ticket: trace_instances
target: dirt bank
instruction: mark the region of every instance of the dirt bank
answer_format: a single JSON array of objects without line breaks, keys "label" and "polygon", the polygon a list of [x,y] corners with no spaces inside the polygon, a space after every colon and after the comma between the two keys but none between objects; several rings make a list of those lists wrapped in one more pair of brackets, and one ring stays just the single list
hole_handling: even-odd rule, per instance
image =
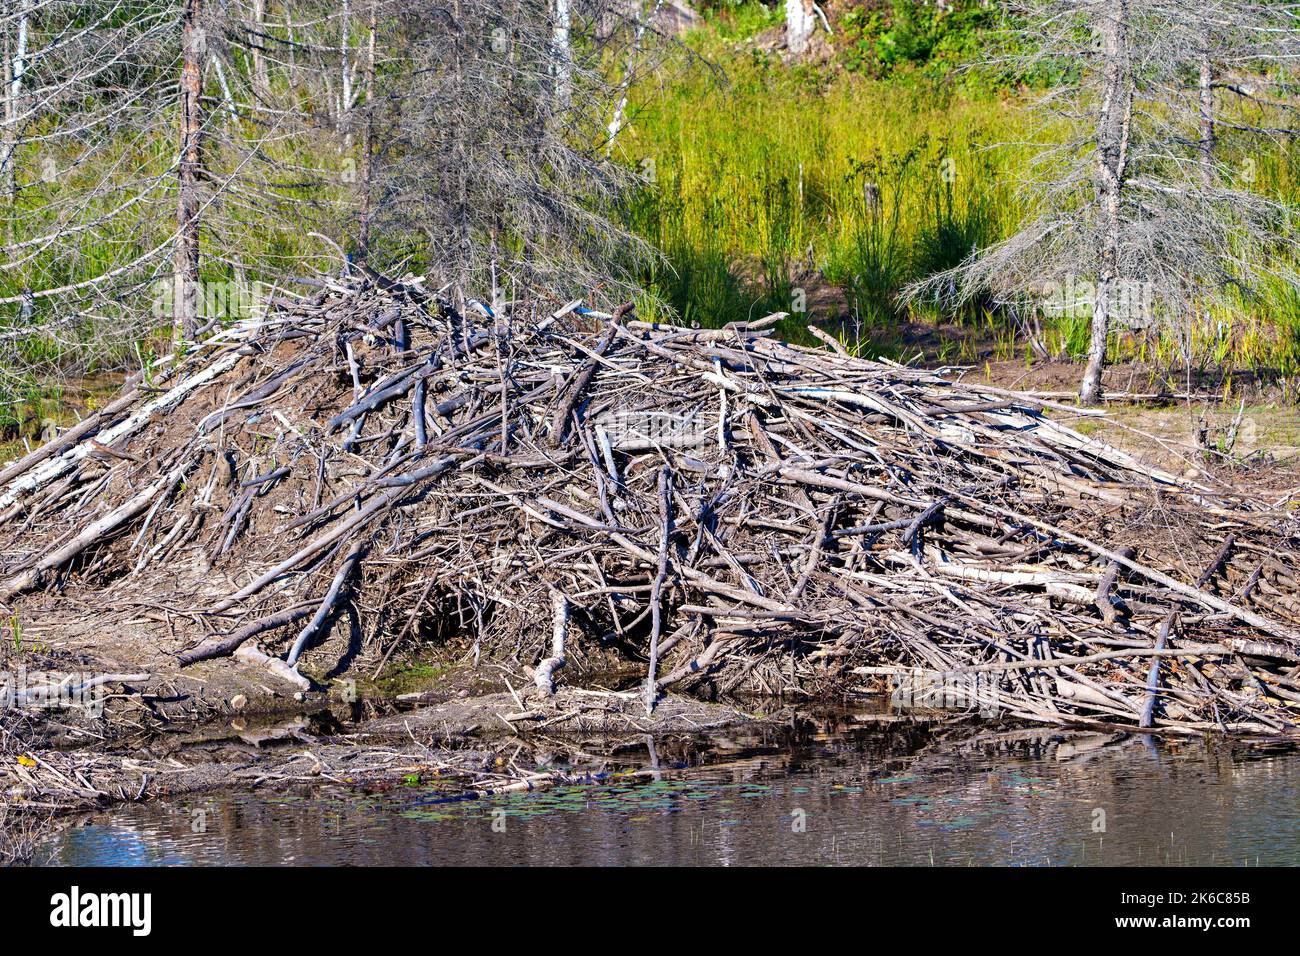
[{"label": "dirt bank", "polygon": [[[638,694],[560,688],[551,697],[510,692],[460,697],[429,691],[404,700],[302,701],[298,713],[239,713],[197,725],[157,727],[131,735],[118,723],[114,741],[88,747],[83,740],[95,734],[95,721],[68,719],[29,724],[26,736],[12,737],[0,762],[0,790],[10,810],[67,811],[130,801],[225,789],[330,785],[354,787],[384,786],[409,776],[445,780],[449,790],[468,794],[537,786],[605,772],[615,751],[657,740],[778,722],[786,715],[779,707],[762,712],[669,695],[648,715]],[[81,735],[82,746],[28,747],[30,738],[57,734],[65,744]],[[101,732],[111,727],[100,718]]]}]

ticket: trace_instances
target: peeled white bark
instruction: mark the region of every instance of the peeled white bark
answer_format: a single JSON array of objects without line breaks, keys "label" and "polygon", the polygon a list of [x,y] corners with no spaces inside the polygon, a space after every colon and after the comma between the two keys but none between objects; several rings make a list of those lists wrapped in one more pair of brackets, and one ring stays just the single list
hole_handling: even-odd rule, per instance
[{"label": "peeled white bark", "polygon": [[571,21],[570,0],[555,0],[554,13],[553,42],[555,61],[555,95],[562,105],[568,102],[571,92],[571,56],[570,43]]},{"label": "peeled white bark", "polygon": [[1101,22],[1103,77],[1103,100],[1096,133],[1096,195],[1103,218],[1101,256],[1094,302],[1087,363],[1080,390],[1081,402],[1086,405],[1097,405],[1103,398],[1102,380],[1119,268],[1122,222],[1121,213],[1122,195],[1127,187],[1128,151],[1133,106],[1132,69],[1129,57],[1129,16],[1127,0],[1112,0],[1107,15]]},{"label": "peeled white bark", "polygon": [[611,157],[616,140],[623,127],[629,92],[636,60],[647,25],[655,20],[659,13],[663,0],[654,0],[647,17],[639,14],[623,77],[618,90],[618,99],[613,118],[608,126],[608,133],[606,155]]},{"label": "peeled white bark", "polygon": [[551,655],[540,662],[534,672],[534,684],[545,696],[553,696],[555,689],[555,672],[566,665],[565,650],[569,617],[569,607],[567,599],[560,591],[551,591],[553,624]]},{"label": "peeled white bark", "polygon": [[20,9],[21,13],[16,44],[11,61],[8,65],[8,82],[5,89],[5,126],[3,142],[3,154],[0,158],[0,166],[3,172],[5,194],[12,200],[16,192],[16,179],[15,160],[18,118],[21,112],[20,105],[27,62],[29,27],[29,0],[21,0]]},{"label": "peeled white bark", "polygon": [[266,16],[266,0],[254,0],[253,9],[254,22],[257,35],[256,41],[253,45],[251,50],[253,69],[253,78],[255,94],[260,98],[267,97],[269,89],[267,65],[261,49],[264,39]]},{"label": "peeled white bark", "polygon": [[816,23],[810,0],[786,0],[785,6],[786,14],[786,31],[787,47],[792,55],[799,56],[807,51]]}]

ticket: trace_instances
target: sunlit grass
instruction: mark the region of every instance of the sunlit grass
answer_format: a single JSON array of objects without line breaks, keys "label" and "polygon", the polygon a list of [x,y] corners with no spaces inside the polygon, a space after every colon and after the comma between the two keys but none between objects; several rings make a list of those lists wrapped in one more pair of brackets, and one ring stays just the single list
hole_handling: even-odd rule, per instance
[{"label": "sunlit grass", "polygon": [[983,147],[1013,135],[1020,115],[994,97],[975,101],[929,83],[904,84],[843,76],[830,80],[762,61],[741,61],[732,68],[725,87],[700,74],[679,84],[642,114],[624,144],[631,160],[653,173],[654,184],[637,197],[632,214],[634,227],[663,250],[672,266],[646,275],[647,284],[682,314],[707,325],[734,320],[737,308],[790,311],[803,319],[800,291],[811,274],[842,288],[856,322],[868,328],[890,323],[900,315],[894,294],[907,281],[959,262],[974,247],[995,240],[1010,224],[1009,194],[999,165],[1010,157]]},{"label": "sunlit grass", "polygon": [[[1000,360],[1024,354],[1008,330],[1012,319],[977,299],[955,316],[923,303],[901,304],[898,294],[907,283],[954,265],[971,252],[1010,234],[1026,213],[1012,186],[1024,168],[1025,151],[1010,144],[1024,140],[1031,120],[1017,97],[905,75],[881,81],[809,67],[790,67],[773,58],[721,44],[718,30],[704,30],[697,41],[713,56],[729,51],[726,84],[701,71],[673,81],[652,96],[620,144],[629,159],[654,180],[633,202],[633,227],[663,251],[667,261],[642,275],[648,290],[685,320],[711,326],[776,310],[794,313],[780,331],[799,340],[808,321],[842,318],[831,330],[861,351],[904,357],[895,346],[901,322],[987,327],[985,358]],[[1111,358],[1177,366],[1244,368],[1270,379],[1300,375],[1300,300],[1280,282],[1269,284],[1256,296],[1152,332],[1115,334]],[[1250,154],[1254,189],[1294,203],[1299,194],[1296,158],[1279,148]],[[1041,317],[1043,344],[1051,356],[1080,357],[1086,351],[1089,328],[1087,316]],[[965,334],[956,346],[941,343],[929,361],[974,360],[976,349]],[[835,287],[841,308],[808,313],[809,286]],[[1221,147],[1229,163],[1241,148],[1228,141]]]}]

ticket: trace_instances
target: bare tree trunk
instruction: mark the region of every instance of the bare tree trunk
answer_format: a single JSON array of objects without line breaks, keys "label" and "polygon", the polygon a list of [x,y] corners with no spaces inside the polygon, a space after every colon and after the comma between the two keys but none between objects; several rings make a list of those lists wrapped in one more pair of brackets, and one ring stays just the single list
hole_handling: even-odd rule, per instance
[{"label": "bare tree trunk", "polygon": [[230,119],[238,120],[238,110],[220,58],[215,56],[211,61],[215,70],[227,113]]},{"label": "bare tree trunk", "polygon": [[353,99],[351,66],[349,59],[350,0],[342,0],[340,41],[341,53],[341,66],[339,112],[338,119],[340,127],[344,130],[344,148],[350,148],[352,144],[352,117]]},{"label": "bare tree trunk", "polygon": [[10,22],[6,14],[3,35],[3,61],[5,65],[4,90],[4,123],[3,138],[0,144],[0,176],[3,180],[4,193],[12,202],[14,180],[12,168],[12,161],[16,140],[16,131],[14,123],[15,107],[11,93],[11,77],[10,66],[13,47]]},{"label": "bare tree trunk", "polygon": [[377,28],[375,0],[371,0],[368,21],[367,56],[364,78],[366,105],[362,147],[362,174],[361,178],[362,202],[358,243],[358,258],[364,262],[368,254],[373,196],[374,122],[376,67],[376,40]]},{"label": "bare tree trunk", "polygon": [[6,33],[5,60],[6,64],[5,105],[5,120],[3,144],[0,148],[0,168],[2,172],[4,193],[11,203],[16,196],[16,153],[18,134],[18,120],[21,113],[21,100],[28,48],[30,0],[19,0],[20,17],[17,35],[11,47],[7,27]]},{"label": "bare tree trunk", "polygon": [[792,56],[799,56],[805,53],[815,28],[815,21],[810,0],[785,0],[786,22],[786,36],[787,46]]},{"label": "bare tree trunk", "polygon": [[182,22],[182,65],[180,91],[177,235],[175,249],[175,275],[173,295],[173,320],[186,340],[192,340],[198,332],[200,202],[199,197],[202,75],[205,41],[199,21],[201,0],[187,0]]},{"label": "bare tree trunk", "polygon": [[571,21],[570,0],[554,0],[554,14],[553,41],[555,61],[555,92],[559,109],[565,108],[569,102],[571,91],[571,58],[570,43]]},{"label": "bare tree trunk", "polygon": [[297,60],[297,47],[294,26],[291,10],[286,7],[285,16],[285,25],[288,42],[289,58],[289,83],[290,87],[296,87],[298,81]]},{"label": "bare tree trunk", "polygon": [[1213,39],[1210,28],[1206,26],[1204,44],[1201,52],[1199,76],[1200,131],[1199,146],[1202,184],[1208,187],[1213,183],[1213,152],[1215,137],[1213,83],[1214,73],[1212,60],[1213,46]]},{"label": "bare tree trunk", "polygon": [[[461,136],[455,136],[453,140],[453,154],[456,159],[455,166],[457,170],[456,205],[453,221],[458,259],[463,264],[472,260],[472,239],[469,221],[469,194],[468,163],[465,158],[466,147]],[[457,89],[463,84],[463,67],[462,34],[458,33],[453,48],[453,68]],[[454,300],[458,309],[464,309],[465,290],[468,283],[468,273],[460,268],[455,276],[453,288]],[[461,31],[462,17],[460,0],[453,0],[453,16],[457,29]]]},{"label": "bare tree trunk", "polygon": [[253,5],[255,27],[257,38],[251,52],[254,91],[258,98],[265,98],[269,91],[269,84],[266,60],[261,49],[265,42],[266,18],[266,0],[255,0]]},{"label": "bare tree trunk", "polygon": [[638,18],[623,77],[618,88],[618,99],[613,117],[608,127],[606,155],[611,156],[617,138],[623,127],[630,86],[633,78],[636,60],[639,54],[641,44],[647,26],[656,19],[663,0],[654,0],[648,14],[643,16],[639,10],[640,0],[638,0]]},{"label": "bare tree trunk", "polygon": [[559,590],[551,589],[553,626],[551,656],[540,661],[534,672],[534,682],[539,691],[546,696],[553,696],[555,692],[555,672],[566,665],[565,650],[570,612],[567,599]]},{"label": "bare tree trunk", "polygon": [[1102,377],[1110,328],[1111,308],[1116,299],[1122,220],[1121,207],[1126,180],[1133,91],[1128,49],[1128,0],[1113,0],[1102,22],[1103,87],[1096,142],[1096,190],[1102,217],[1102,234],[1097,286],[1094,301],[1088,357],[1080,391],[1081,401],[1087,405],[1098,404],[1102,398]]}]

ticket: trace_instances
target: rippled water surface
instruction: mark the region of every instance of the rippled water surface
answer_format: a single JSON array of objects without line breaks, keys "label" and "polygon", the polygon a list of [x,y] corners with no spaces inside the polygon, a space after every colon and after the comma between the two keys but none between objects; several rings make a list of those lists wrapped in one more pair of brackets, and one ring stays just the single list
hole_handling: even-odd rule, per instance
[{"label": "rippled water surface", "polygon": [[[998,736],[857,727],[839,720],[708,741],[657,741],[654,749],[620,755],[624,766],[575,785],[468,801],[450,799],[437,784],[410,779],[382,792],[291,796],[225,795],[129,806],[84,821],[53,836],[46,847],[61,864],[888,864],[921,865],[1147,864],[1300,865],[1300,756],[1289,750],[1208,743],[1165,744],[1138,737],[1022,733]],[[627,775],[625,769],[662,770],[659,778]]]}]

